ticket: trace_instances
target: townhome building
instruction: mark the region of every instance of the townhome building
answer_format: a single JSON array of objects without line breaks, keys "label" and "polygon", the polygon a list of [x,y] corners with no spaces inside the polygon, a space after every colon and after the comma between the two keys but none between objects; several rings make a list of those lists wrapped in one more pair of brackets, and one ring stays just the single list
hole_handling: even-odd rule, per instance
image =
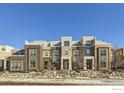
[{"label": "townhome building", "polygon": [[112,54],[112,45],[109,43],[99,40],[98,40],[93,36],[84,36],[81,40],[77,41],[74,41],[71,36],[64,36],[62,37],[61,37],[60,41],[53,41],[49,42],[45,41],[36,41],[30,42],[26,41],[25,44],[25,53],[24,70],[25,72],[32,71],[52,70],[111,70]]},{"label": "townhome building", "polygon": [[[0,49],[0,69],[1,71],[5,70],[12,71],[27,72],[34,71],[53,70],[77,70],[75,71],[86,70],[111,70],[111,66],[113,59],[112,60],[113,54],[112,46],[111,44],[104,41],[98,40],[93,36],[85,36],[80,40],[72,40],[74,39],[70,36],[62,36],[60,40],[56,41],[49,41],[51,42],[45,41],[35,41],[31,42],[25,41],[24,48],[25,49],[17,49],[12,47],[6,46],[1,46]],[[120,61],[118,61],[121,62],[117,64],[124,63]],[[123,59],[119,59],[117,60],[121,60]]]}]

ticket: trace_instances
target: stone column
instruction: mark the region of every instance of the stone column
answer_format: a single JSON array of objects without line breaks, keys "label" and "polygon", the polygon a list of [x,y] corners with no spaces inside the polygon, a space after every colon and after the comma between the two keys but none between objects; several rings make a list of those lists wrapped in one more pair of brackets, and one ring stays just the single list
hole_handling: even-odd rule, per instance
[{"label": "stone column", "polygon": [[70,57],[69,62],[69,70],[72,70],[72,62]]},{"label": "stone column", "polygon": [[4,71],[7,70],[7,61],[8,60],[4,59],[4,63],[3,67],[4,65],[3,69]]},{"label": "stone column", "polygon": [[85,71],[87,69],[86,64],[86,58],[84,58],[84,65],[83,66],[85,67],[83,67]]},{"label": "stone column", "polygon": [[63,59],[61,57],[61,70],[63,70]]},{"label": "stone column", "polygon": [[94,59],[92,59],[92,70],[95,70],[95,66]]}]

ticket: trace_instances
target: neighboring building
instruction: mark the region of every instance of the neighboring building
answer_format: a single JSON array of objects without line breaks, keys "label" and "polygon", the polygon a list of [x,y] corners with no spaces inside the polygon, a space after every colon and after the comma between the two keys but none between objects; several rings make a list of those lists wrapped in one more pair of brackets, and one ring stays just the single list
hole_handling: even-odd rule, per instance
[{"label": "neighboring building", "polygon": [[49,70],[53,69],[51,70],[111,70],[112,54],[112,47],[110,43],[108,43],[98,40],[93,36],[85,36],[79,41],[73,41],[71,36],[65,36],[60,38],[62,39],[59,41],[53,41],[49,42],[43,41],[38,41],[30,42],[30,43],[26,41],[25,46],[25,63],[24,67],[26,72],[35,70],[36,71],[40,71],[45,69]]},{"label": "neighboring building", "polygon": [[0,71],[6,70],[7,59],[11,54],[12,56],[12,50],[15,48],[7,45],[0,45]]},{"label": "neighboring building", "polygon": [[23,49],[13,49],[12,51],[12,55],[25,55],[25,50]]},{"label": "neighboring building", "polygon": [[124,48],[119,48],[114,50],[114,55],[113,53],[114,57],[114,63],[112,64],[115,64],[117,70],[118,69],[124,69]]},{"label": "neighboring building", "polygon": [[16,48],[6,45],[0,45],[0,51],[7,52],[7,53],[11,53],[13,49],[14,49]]}]

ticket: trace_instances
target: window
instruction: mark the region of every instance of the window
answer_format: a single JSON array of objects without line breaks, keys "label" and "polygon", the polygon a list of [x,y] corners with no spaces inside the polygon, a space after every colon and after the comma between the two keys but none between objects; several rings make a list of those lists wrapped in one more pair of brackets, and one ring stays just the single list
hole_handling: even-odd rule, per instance
[{"label": "window", "polygon": [[91,45],[93,43],[90,41],[86,41],[86,45]]},{"label": "window", "polygon": [[100,62],[100,67],[106,67],[106,63],[108,62],[107,58],[108,60],[107,56],[108,48],[100,48],[100,58],[99,56]]},{"label": "window", "polygon": [[101,68],[102,67],[106,67],[106,63],[107,62],[103,61],[101,62],[100,63]]},{"label": "window", "polygon": [[100,56],[106,56],[107,54],[107,49],[106,48],[102,48],[101,50],[100,48]]},{"label": "window", "polygon": [[55,56],[59,55],[59,50],[54,50],[53,53],[54,57]]},{"label": "window", "polygon": [[79,56],[79,50],[74,50],[74,54],[72,55],[76,56]]},{"label": "window", "polygon": [[68,51],[66,49],[65,54],[66,55],[68,55]]},{"label": "window", "polygon": [[29,49],[29,55],[32,56],[36,56],[37,54],[37,49]]},{"label": "window", "polygon": [[90,55],[91,52],[89,48],[86,49],[86,54],[89,55]]},{"label": "window", "polygon": [[45,56],[48,56],[48,51],[45,51]]},{"label": "window", "polygon": [[14,67],[14,63],[12,63],[11,66],[12,69],[16,68]]},{"label": "window", "polygon": [[87,59],[86,61],[87,69],[92,69],[92,64],[93,66],[92,62],[92,59]]},{"label": "window", "polygon": [[69,46],[69,41],[64,41],[64,46]]},{"label": "window", "polygon": [[5,51],[5,48],[1,48],[2,51]]},{"label": "window", "polygon": [[18,68],[21,69],[21,63],[18,63]]},{"label": "window", "polygon": [[36,64],[35,60],[31,60],[31,67],[34,68]]},{"label": "window", "polygon": [[44,57],[48,57],[49,55],[49,51],[43,51],[43,55]]},{"label": "window", "polygon": [[119,55],[122,55],[122,51],[119,51]]},{"label": "window", "polygon": [[11,61],[11,68],[15,70],[20,70],[22,67],[22,62],[19,60],[15,60]]},{"label": "window", "polygon": [[102,57],[100,60],[100,66],[102,67],[106,67],[107,58],[106,57]]}]

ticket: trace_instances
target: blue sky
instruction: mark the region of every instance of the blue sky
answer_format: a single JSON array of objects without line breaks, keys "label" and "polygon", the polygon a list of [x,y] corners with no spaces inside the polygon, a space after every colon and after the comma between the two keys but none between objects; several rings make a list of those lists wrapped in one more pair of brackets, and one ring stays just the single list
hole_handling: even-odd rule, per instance
[{"label": "blue sky", "polygon": [[0,44],[5,44],[13,46],[19,48],[23,48],[24,46],[24,42],[25,40],[29,41],[38,40],[44,40],[48,41],[55,40],[60,40],[61,35],[62,36],[72,36],[74,40],[79,40],[85,35],[93,35],[97,37],[97,39],[98,39],[112,43],[115,46],[124,47],[124,4],[0,4]]}]

